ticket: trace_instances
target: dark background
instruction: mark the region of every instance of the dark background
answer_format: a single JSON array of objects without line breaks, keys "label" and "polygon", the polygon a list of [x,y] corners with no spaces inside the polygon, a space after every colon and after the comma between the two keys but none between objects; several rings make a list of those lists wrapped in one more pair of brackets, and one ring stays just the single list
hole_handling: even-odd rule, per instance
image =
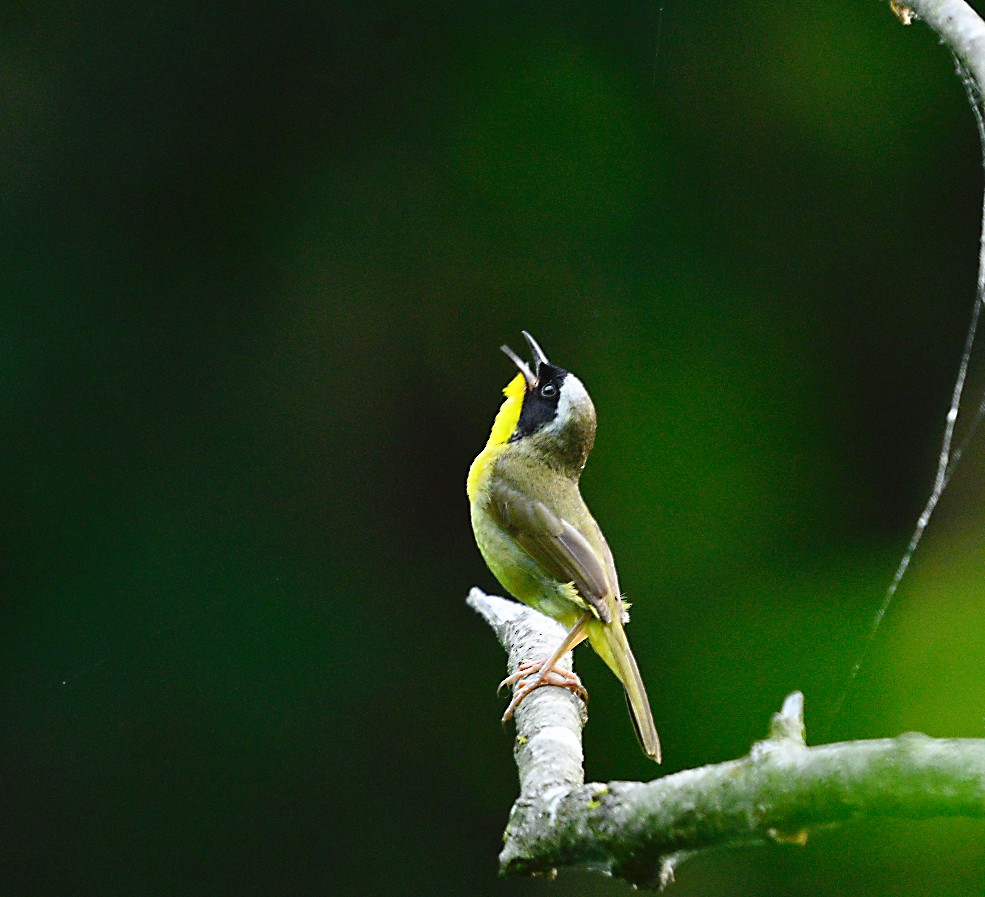
[{"label": "dark background", "polygon": [[[473,545],[464,491],[466,468],[483,444],[512,368],[497,347],[531,329],[552,359],[584,379],[599,407],[600,431],[583,489],[612,544],[634,615],[631,631],[665,747],[664,773],[744,754],[792,688],[805,691],[810,741],[879,736],[910,730],[983,737],[983,438],[974,441],[840,715],[832,709],[926,497],[973,297],[982,182],[975,124],[949,56],[923,24],[904,29],[882,3],[843,0],[807,5],[742,2],[436,4],[432,3],[169,3],[128,5],[8,3],[0,43],[0,170],[2,599],[0,894],[10,895],[624,894],[623,884],[569,872],[552,884],[496,879],[496,852],[516,788],[510,733],[499,726],[504,655],[463,601],[470,585],[496,586]],[[864,823],[812,834],[809,844],[730,853],[682,866],[675,894],[981,894],[985,830],[980,822]],[[617,684],[587,648],[577,661],[592,695],[586,774],[595,779],[652,777],[659,771],[639,753]]]}]

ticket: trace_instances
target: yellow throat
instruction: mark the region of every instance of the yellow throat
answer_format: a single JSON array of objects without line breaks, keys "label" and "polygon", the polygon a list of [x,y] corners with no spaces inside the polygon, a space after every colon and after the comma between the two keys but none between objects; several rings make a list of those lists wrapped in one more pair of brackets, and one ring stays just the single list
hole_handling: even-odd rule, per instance
[{"label": "yellow throat", "polygon": [[512,379],[502,391],[506,398],[496,415],[487,444],[473,462],[470,468],[467,480],[467,491],[470,501],[474,499],[483,478],[490,464],[508,442],[518,423],[522,407],[523,399],[526,389],[526,382],[522,372]]}]

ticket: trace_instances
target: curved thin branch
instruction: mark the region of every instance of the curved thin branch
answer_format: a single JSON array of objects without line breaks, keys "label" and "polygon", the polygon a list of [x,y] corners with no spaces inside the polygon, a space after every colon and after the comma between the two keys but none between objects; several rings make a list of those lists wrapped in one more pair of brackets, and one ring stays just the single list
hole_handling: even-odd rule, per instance
[{"label": "curved thin branch", "polygon": [[[648,782],[583,783],[581,731],[585,718],[582,702],[564,688],[541,688],[518,708],[516,757],[522,790],[511,812],[500,862],[503,874],[545,874],[560,866],[581,866],[612,874],[637,885],[667,885],[681,861],[703,850],[775,842],[804,843],[810,829],[867,817],[928,818],[938,816],[985,817],[985,739],[936,739],[912,732],[895,738],[807,747],[804,738],[802,694],[793,692],[773,719],[766,739],[754,745],[748,757],[677,773]],[[563,634],[557,624],[527,607],[472,589],[467,602],[488,621],[510,655],[510,672],[524,659],[545,655]]]},{"label": "curved thin branch", "polygon": [[985,85],[985,25],[980,17],[965,0],[899,0],[890,4],[905,24],[909,24],[913,13],[932,28],[972,74],[979,86]]},{"label": "curved thin branch", "polygon": [[[975,300],[961,358],[952,388],[951,401],[942,435],[933,487],[913,530],[910,541],[863,640],[861,649],[851,668],[846,685],[835,705],[834,716],[838,713],[867,656],[877,631],[919,546],[941,498],[961,458],[965,447],[985,414],[985,398],[981,403],[961,444],[953,449],[953,441],[985,294],[985,206],[983,206],[979,244],[979,262]],[[932,27],[951,50],[957,67],[957,73],[963,82],[976,120],[985,163],[985,102],[982,88],[985,83],[985,23],[964,0],[889,0],[891,10],[907,26],[918,17]]]}]

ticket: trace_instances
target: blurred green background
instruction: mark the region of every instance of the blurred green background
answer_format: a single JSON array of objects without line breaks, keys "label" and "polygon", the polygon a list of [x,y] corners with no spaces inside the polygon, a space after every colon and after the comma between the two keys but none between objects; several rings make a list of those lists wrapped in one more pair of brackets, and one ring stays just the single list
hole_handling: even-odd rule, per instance
[{"label": "blurred green background", "polygon": [[[509,731],[500,727],[503,652],[463,600],[470,586],[496,587],[472,542],[464,490],[466,468],[483,444],[512,366],[497,348],[532,330],[551,358],[585,380],[599,408],[600,435],[582,485],[610,540],[635,614],[630,634],[650,689],[669,772],[744,754],[792,688],[805,691],[811,741],[879,736],[915,729],[938,735],[985,736],[982,689],[985,451],[976,439],[839,715],[832,709],[928,491],[973,294],[982,182],[975,124],[949,57],[924,25],[903,28],[883,4],[856,0],[797,6],[746,2],[414,4],[360,2],[200,4],[173,1],[133,5],[8,4],[0,44],[0,271],[2,275],[2,651],[0,891],[3,895],[628,894],[626,886],[582,873],[552,883],[498,880],[495,857],[516,786]],[[681,868],[675,894],[978,894],[985,888],[983,823],[858,824],[814,834],[805,849],[781,846],[703,858]],[[595,779],[651,777],[659,771],[639,753],[617,684],[587,648],[577,662],[592,695],[586,774]]]}]

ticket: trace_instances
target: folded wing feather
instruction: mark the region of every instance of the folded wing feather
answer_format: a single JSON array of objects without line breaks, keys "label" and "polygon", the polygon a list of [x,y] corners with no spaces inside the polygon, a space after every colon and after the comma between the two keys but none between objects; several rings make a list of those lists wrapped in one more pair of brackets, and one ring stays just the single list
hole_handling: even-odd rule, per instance
[{"label": "folded wing feather", "polygon": [[491,488],[492,509],[502,526],[515,538],[518,543],[551,577],[562,583],[572,582],[590,610],[606,623],[612,620],[612,600],[618,589],[611,579],[605,563],[610,558],[602,559],[582,532],[549,509],[543,502],[533,499],[502,483],[495,483]]}]

